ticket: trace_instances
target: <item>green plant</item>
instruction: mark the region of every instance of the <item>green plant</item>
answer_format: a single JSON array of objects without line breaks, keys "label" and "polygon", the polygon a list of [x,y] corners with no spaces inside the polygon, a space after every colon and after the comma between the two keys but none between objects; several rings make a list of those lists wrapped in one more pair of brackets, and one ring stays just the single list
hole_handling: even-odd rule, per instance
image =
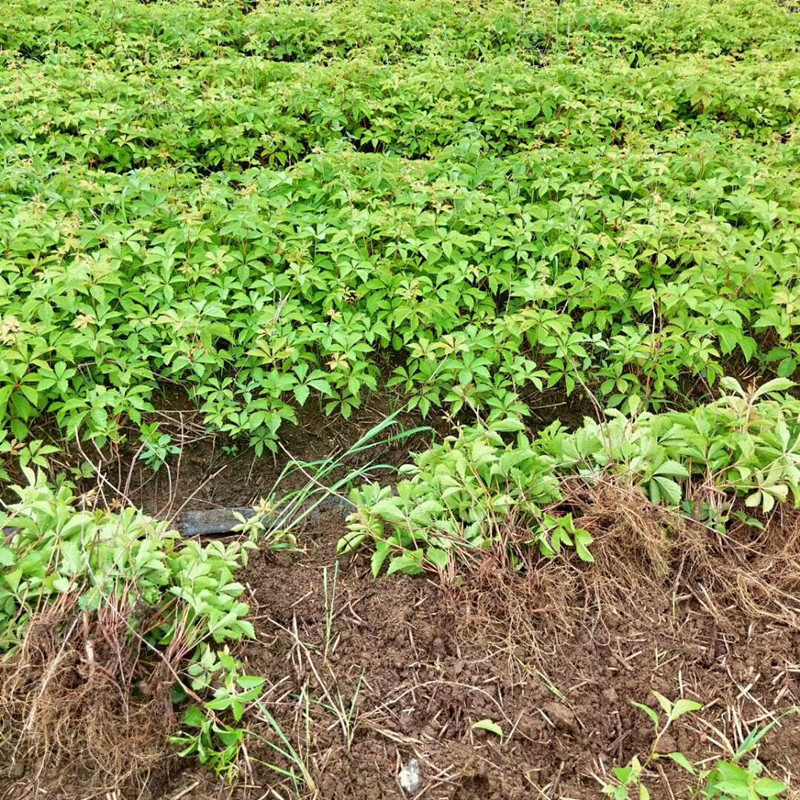
[{"label": "green plant", "polygon": [[798,17],[771,3],[699,0],[633,6],[614,0],[516,8],[495,0],[467,9],[452,0],[393,0],[391,16],[378,0],[340,2],[321,10],[294,3],[259,7],[251,14],[235,2],[144,4],[123,0],[112,9],[95,0],[78,8],[35,9],[24,0],[4,0],[1,91],[12,111],[0,123],[0,427],[20,443],[33,441],[42,422],[104,449],[143,436],[147,463],[158,467],[171,444],[143,427],[165,384],[185,387],[210,428],[263,451],[279,449],[280,431],[308,402],[346,418],[386,384],[398,387],[424,415],[440,409],[486,421],[527,414],[547,387],[594,395],[602,406],[623,410],[689,408],[715,390],[722,376],[746,368],[761,381],[797,372],[800,310],[792,269],[799,242],[796,167]]},{"label": "green plant", "polygon": [[660,758],[670,759],[691,777],[690,797],[711,800],[733,800],[740,798],[755,800],[780,796],[790,789],[787,785],[764,775],[763,765],[755,758],[751,758],[744,767],[740,763],[787,714],[795,713],[793,708],[765,726],[754,728],[738,748],[732,752],[730,760],[717,760],[713,768],[704,770],[691,762],[683,752],[660,753],[658,744],[673,723],[685,715],[702,709],[702,703],[681,698],[673,702],[654,690],[661,712],[642,703],[632,703],[649,717],[654,726],[654,740],[647,757],[634,756],[625,767],[616,767],[612,770],[615,781],[603,784],[602,793],[618,800],[626,800],[633,796],[646,800],[652,796],[645,782],[650,766]]},{"label": "green plant", "polygon": [[702,709],[702,703],[682,698],[674,702],[670,701],[659,693],[653,692],[660,706],[663,716],[663,722],[658,711],[649,706],[636,702],[632,704],[645,712],[653,723],[655,732],[653,744],[649,754],[643,760],[638,756],[634,756],[626,767],[615,767],[613,771],[617,784],[608,784],[603,787],[603,793],[610,795],[616,800],[627,800],[631,795],[631,791],[635,789],[640,800],[647,800],[650,796],[650,792],[642,781],[651,764],[660,757],[667,757],[694,774],[694,768],[682,753],[676,752],[661,754],[658,749],[659,742],[675,721],[686,714]]},{"label": "green plant", "polygon": [[204,644],[186,670],[192,691],[207,697],[201,705],[189,705],[181,719],[183,730],[170,738],[170,742],[180,748],[181,757],[195,756],[201,764],[207,765],[217,774],[232,780],[238,772],[240,755],[247,731],[245,726],[238,727],[222,721],[228,714],[237,725],[242,722],[246,709],[260,698],[265,678],[241,674],[241,663],[229,653],[227,647],[217,651]]},{"label": "green plant", "polygon": [[[365,543],[374,544],[373,571],[376,576],[388,559],[388,572],[420,573],[428,569],[444,569],[455,556],[465,558],[502,540],[509,527],[525,532],[515,540],[537,548],[544,556],[553,557],[571,547],[583,561],[591,561],[591,535],[576,524],[570,511],[563,510],[562,480],[576,476],[591,484],[614,476],[641,490],[654,502],[685,510],[722,533],[731,518],[739,519],[741,512],[730,513],[734,499],[742,497],[746,506],[769,514],[777,501],[800,500],[800,402],[783,394],[794,385],[786,379],[778,378],[748,392],[729,378],[723,383],[731,392],[687,412],[641,413],[631,419],[614,410],[602,424],[588,418],[573,432],[555,422],[530,439],[521,421],[511,417],[466,429],[414,457],[414,462],[399,470],[405,478],[392,487],[370,482],[350,492],[356,511],[349,517],[347,534],[338,543],[339,552],[351,552]],[[746,516],[748,524],[762,524]]]},{"label": "green plant", "polygon": [[705,779],[706,783],[702,790],[702,797],[726,800],[734,798],[746,798],[750,800],[782,796],[789,789],[788,785],[763,775],[763,765],[756,759],[750,759],[746,767],[724,761],[718,761],[716,766]]},{"label": "green plant", "polygon": [[559,471],[574,471],[586,477],[608,471],[625,475],[648,494],[651,500],[677,507],[693,491],[695,482],[722,494],[745,496],[745,504],[768,514],[778,500],[788,500],[790,493],[795,503],[800,502],[800,427],[797,423],[800,403],[782,393],[794,385],[786,379],[775,379],[747,393],[733,379],[724,379],[724,386],[730,390],[716,401],[685,412],[642,413],[632,420],[610,412],[609,422],[601,424],[588,420],[572,434],[556,423],[541,433],[539,442],[542,450],[557,461]]},{"label": "green plant", "polygon": [[[270,711],[261,700],[256,700],[256,706],[259,714],[267,723],[274,734],[278,737],[279,744],[264,738],[265,744],[288,764],[288,768],[272,763],[267,764],[268,768],[289,780],[295,794],[299,795],[306,791],[313,793],[317,790],[309,760],[294,746]],[[304,710],[306,747],[310,738],[310,700],[307,694]]]},{"label": "green plant", "polygon": [[220,722],[216,715],[206,714],[199,706],[193,705],[187,709],[182,718],[182,733],[170,737],[170,742],[180,748],[180,756],[184,757],[193,756],[202,764],[213,770],[216,775],[222,776],[231,782],[237,773],[241,752],[247,729]]},{"label": "green plant", "polygon": [[[587,548],[592,539],[585,531],[575,528],[571,515],[557,516],[545,513],[544,508],[561,500],[560,485],[554,474],[554,459],[538,452],[518,421],[510,418],[489,428],[478,427],[465,430],[415,457],[415,462],[400,470],[407,477],[394,487],[372,483],[351,491],[351,499],[358,509],[349,517],[347,534],[339,541],[339,552],[350,552],[367,541],[375,542],[372,571],[376,576],[388,559],[388,574],[399,571],[415,574],[428,569],[444,569],[453,557],[487,549],[500,538],[504,524],[511,520],[531,530],[530,544],[538,545],[543,555],[554,556],[564,545],[575,546],[581,559],[592,560]],[[505,443],[500,431],[517,434],[511,444]]]},{"label": "green plant", "polygon": [[36,439],[24,443],[8,437],[5,431],[0,430],[0,482],[11,481],[11,474],[9,470],[16,471],[26,468],[32,468],[36,467],[46,471],[50,466],[50,458],[59,452],[59,448],[52,444]]},{"label": "green plant", "polygon": [[477,721],[471,725],[472,730],[480,730],[489,732],[494,734],[502,741],[504,737],[504,733],[502,727],[497,723],[488,718]]},{"label": "green plant", "polygon": [[172,443],[172,439],[168,434],[160,432],[158,423],[143,423],[141,427],[143,441],[139,459],[155,472],[163,465],[169,457],[180,453],[180,447]]},{"label": "green plant", "polygon": [[[247,706],[259,696],[264,679],[243,675],[239,661],[229,653],[226,645],[253,636],[253,625],[245,618],[249,607],[239,599],[245,589],[233,576],[246,561],[249,543],[182,542],[180,536],[129,507],[118,514],[75,510],[73,492],[66,483],[53,490],[41,475],[25,470],[30,485],[15,488],[19,500],[0,514],[0,528],[12,531],[0,547],[0,648],[9,660],[22,650],[30,622],[48,609],[71,609],[82,618],[82,630],[99,629],[98,638],[119,641],[119,663],[139,664],[144,673],[132,672],[140,683],[150,680],[146,665],[168,665],[174,703],[191,703],[183,718],[187,728],[199,728],[197,735],[183,733],[174,740],[219,771],[231,775],[237,765],[242,732],[225,722],[226,716],[239,723]],[[55,633],[68,639],[76,628],[68,615],[55,625]],[[119,674],[120,691],[134,693],[131,675]],[[108,608],[113,610],[113,620],[107,620]]]}]

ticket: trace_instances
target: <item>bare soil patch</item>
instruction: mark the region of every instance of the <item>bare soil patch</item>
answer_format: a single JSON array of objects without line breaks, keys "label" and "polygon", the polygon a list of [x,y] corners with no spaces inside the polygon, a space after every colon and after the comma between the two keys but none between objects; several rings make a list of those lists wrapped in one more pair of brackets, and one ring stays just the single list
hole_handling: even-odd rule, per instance
[{"label": "bare soil patch", "polygon": [[[590,489],[576,482],[568,496],[577,522],[593,532],[595,565],[564,557],[549,561],[535,556],[515,570],[507,559],[508,545],[524,534],[509,523],[499,546],[457,575],[418,580],[400,576],[371,578],[367,553],[337,563],[335,544],[344,531],[343,512],[329,507],[298,535],[302,552],[255,553],[243,576],[258,638],[242,648],[248,673],[268,678],[267,706],[308,766],[314,782],[305,796],[336,800],[403,798],[396,778],[402,766],[417,758],[424,780],[415,796],[432,800],[506,800],[537,798],[582,800],[600,795],[599,779],[652,745],[650,721],[631,702],[654,703],[651,692],[703,701],[704,711],[680,721],[661,743],[662,752],[677,748],[696,761],[724,756],[727,741],[736,747],[753,727],[766,724],[797,703],[800,692],[800,516],[781,510],[761,531],[743,524],[723,536],[697,523],[683,521],[618,484]],[[115,800],[132,797],[154,800],[295,797],[272,765],[288,767],[266,742],[281,743],[264,720],[251,720],[247,762],[235,786],[228,786],[197,767],[168,758],[160,739],[160,760],[117,792]],[[6,797],[95,797],[77,779],[65,783],[64,776],[10,760],[0,783]],[[73,734],[99,743],[115,709],[96,706],[80,678],[85,660],[77,653],[61,674],[59,690],[86,710]],[[800,716],[791,716],[769,736],[758,755],[775,778],[791,779],[800,766]],[[652,797],[682,798],[683,776],[667,762],[659,762],[650,786]],[[230,484],[209,482],[220,505],[259,495],[251,475],[237,474]],[[146,734],[147,705],[129,709],[134,725],[122,733]],[[408,444],[379,454],[382,460],[406,461]],[[503,738],[472,726],[487,719],[502,727]],[[130,738],[129,753],[149,751]],[[196,493],[189,505],[203,507]]]},{"label": "bare soil patch", "polygon": [[[304,555],[261,555],[252,561],[245,578],[254,605],[258,639],[245,648],[249,671],[268,676],[273,686],[269,701],[284,731],[306,750],[317,784],[317,796],[332,800],[404,797],[396,779],[400,766],[416,757],[426,778],[418,796],[438,800],[598,797],[600,786],[596,778],[652,745],[652,725],[630,701],[654,703],[651,691],[701,700],[706,708],[677,726],[662,742],[661,750],[679,749],[695,760],[723,755],[724,737],[736,746],[753,727],[767,722],[796,703],[800,689],[800,638],[791,591],[796,573],[784,570],[790,551],[797,557],[799,526],[795,516],[773,521],[769,535],[742,528],[738,541],[720,542],[702,526],[672,534],[672,545],[656,549],[651,534],[667,520],[644,500],[634,507],[615,490],[586,499],[584,523],[594,514],[596,566],[542,561],[521,572],[510,572],[499,551],[457,585],[402,577],[372,579],[362,556],[335,571],[335,543],[342,530],[342,516],[331,510],[305,538],[309,549]],[[775,777],[790,777],[800,763],[800,724],[791,716],[767,740],[759,755]],[[280,790],[274,775],[257,761],[279,763],[267,747],[253,749],[248,793],[258,798]],[[651,788],[654,797],[680,796],[682,775],[661,765]],[[196,797],[219,797],[228,792],[204,779],[192,791]],[[504,739],[471,727],[486,718],[502,726]],[[194,772],[179,779],[176,790],[199,780]],[[276,740],[266,726],[262,736]]]},{"label": "bare soil patch", "polygon": [[[281,427],[281,443],[278,452],[257,456],[251,448],[239,446],[222,436],[206,434],[201,415],[184,395],[176,392],[165,396],[163,409],[151,416],[182,450],[179,454],[171,457],[155,472],[137,458],[138,450],[132,450],[108,465],[107,501],[115,498],[160,518],[173,519],[182,511],[246,506],[268,496],[280,478],[280,495],[296,489],[308,482],[308,472],[296,471],[287,477],[282,477],[285,466],[292,461],[309,464],[321,459],[336,458],[397,410],[401,400],[390,394],[381,394],[372,398],[347,421],[327,416],[313,402],[298,411],[298,423]],[[376,441],[412,428],[426,427],[430,430],[413,437],[370,449],[347,459],[346,469],[354,469],[369,462],[395,467],[407,462],[410,450],[424,450],[434,437],[441,437],[453,432],[453,422],[445,416],[432,416],[423,421],[419,414],[404,413],[397,416],[397,423]]]}]

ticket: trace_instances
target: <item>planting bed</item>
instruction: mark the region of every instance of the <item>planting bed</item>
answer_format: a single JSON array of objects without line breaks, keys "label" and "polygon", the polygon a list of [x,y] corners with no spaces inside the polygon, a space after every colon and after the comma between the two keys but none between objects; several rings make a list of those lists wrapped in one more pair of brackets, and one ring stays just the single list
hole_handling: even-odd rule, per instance
[{"label": "planting bed", "polygon": [[[800,518],[792,512],[774,518],[764,533],[743,525],[726,537],[710,536],[708,529],[654,506],[630,487],[609,485],[602,489],[574,486],[578,521],[595,534],[595,565],[533,558],[523,573],[510,570],[504,548],[496,547],[471,569],[448,578],[371,577],[367,557],[341,558],[335,548],[345,529],[345,513],[328,507],[298,532],[299,552],[258,552],[241,575],[256,636],[241,651],[247,672],[268,678],[265,699],[280,726],[308,764],[315,783],[302,794],[334,800],[405,797],[396,780],[402,765],[417,758],[424,778],[419,797],[453,800],[597,797],[610,768],[652,747],[653,725],[631,702],[653,702],[652,691],[702,700],[706,708],[679,723],[660,743],[662,752],[679,750],[695,761],[712,760],[794,706],[800,694]],[[253,724],[245,770],[232,787],[174,758],[165,758],[136,795],[155,798],[292,797],[290,784],[264,763],[290,768],[265,742],[282,743],[264,719]],[[244,481],[265,493],[278,473],[275,466],[244,454],[203,471],[187,471],[176,492],[185,494],[192,509],[239,498]],[[790,778],[800,766],[800,717],[788,716],[766,741],[758,754],[773,775]],[[9,797],[26,797],[34,784],[56,797],[81,797],[80,784],[45,775],[43,780],[9,779]],[[680,769],[665,759],[649,781],[652,797],[684,797],[688,786]],[[147,511],[163,500],[167,478],[153,475],[138,501]],[[296,441],[295,457],[308,461],[322,456],[331,439]],[[372,419],[368,413],[340,432],[340,448],[361,436]],[[382,462],[403,461],[402,445],[389,445],[371,455]],[[504,735],[472,727],[483,719],[498,724]],[[199,465],[200,457],[189,448],[186,457]]]},{"label": "planting bed", "polygon": [[[310,759],[317,767],[320,796],[335,800],[403,797],[396,781],[399,765],[418,757],[426,777],[424,797],[440,800],[598,797],[600,786],[595,777],[652,745],[652,724],[630,701],[652,702],[651,690],[703,699],[707,708],[662,744],[665,752],[678,749],[697,758],[719,756],[719,731],[734,741],[750,728],[793,706],[800,691],[800,632],[786,622],[748,614],[720,595],[713,609],[704,591],[717,589],[713,573],[681,580],[679,556],[668,573],[655,581],[648,564],[608,561],[599,575],[588,577],[577,567],[544,568],[544,574],[508,578],[500,564],[488,563],[458,589],[443,590],[437,583],[404,579],[371,582],[365,562],[341,567],[334,600],[326,605],[322,577],[327,567],[329,583],[342,519],[333,519],[308,531],[314,548],[306,556],[257,559],[244,576],[254,601],[259,639],[245,649],[249,671],[270,676],[278,720],[301,743],[306,735],[302,692],[327,705],[326,692],[352,711],[350,745],[335,714],[319,706],[311,711]],[[774,775],[795,774],[800,764],[800,726],[791,717],[760,754]],[[786,521],[787,549],[752,569],[785,568],[800,548],[798,521]],[[684,783],[674,764],[650,784],[654,797],[680,796]],[[641,548],[634,527],[598,546]],[[472,729],[473,723],[489,718],[501,725],[506,738]],[[253,781],[264,793],[275,777],[254,766]],[[327,614],[334,614],[328,658],[324,657]],[[611,583],[615,591],[607,597],[601,586],[586,588],[585,580]],[[605,525],[615,522],[614,507],[603,509]],[[251,754],[274,760],[263,746]],[[723,551],[707,565],[730,556]]]},{"label": "planting bed", "polygon": [[[0,724],[0,797],[307,800],[587,798],[697,800],[788,798],[800,791],[800,391],[800,18],[793,3],[768,0],[80,0],[0,0]],[[181,514],[246,506],[253,509],[234,536],[182,538]]]},{"label": "planting bed", "polygon": [[[722,734],[736,744],[752,729],[793,706],[800,692],[800,605],[785,607],[774,593],[796,591],[800,578],[800,519],[789,514],[763,536],[709,545],[700,565],[691,562],[701,554],[647,553],[656,543],[646,538],[660,512],[645,502],[612,491],[586,506],[592,525],[605,530],[595,545],[599,566],[590,572],[579,564],[540,563],[528,575],[511,575],[496,552],[459,586],[403,577],[372,581],[366,559],[336,562],[335,545],[343,530],[343,515],[329,509],[301,534],[305,552],[255,556],[243,576],[257,637],[243,649],[248,672],[268,677],[271,687],[266,696],[277,720],[313,768],[319,797],[341,800],[404,797],[396,781],[400,765],[416,757],[422,764],[424,797],[451,800],[599,797],[598,777],[652,746],[653,725],[630,701],[652,702],[651,690],[701,699],[707,707],[661,741],[664,751],[679,749],[697,760],[721,755]],[[286,783],[259,762],[281,762],[261,740],[251,741],[247,777],[233,789],[206,773],[174,763],[147,785],[142,797],[285,797]],[[773,775],[792,776],[800,765],[800,718],[788,717],[759,753]],[[651,782],[652,797],[680,797],[685,784],[679,769],[666,761]],[[505,739],[471,726],[489,718],[502,727]],[[256,733],[278,743],[276,735],[262,722]],[[337,704],[348,715],[347,724],[330,708]],[[10,797],[25,797],[23,779]],[[78,786],[70,785],[65,796],[82,796]],[[727,574],[733,560],[739,572]]]}]

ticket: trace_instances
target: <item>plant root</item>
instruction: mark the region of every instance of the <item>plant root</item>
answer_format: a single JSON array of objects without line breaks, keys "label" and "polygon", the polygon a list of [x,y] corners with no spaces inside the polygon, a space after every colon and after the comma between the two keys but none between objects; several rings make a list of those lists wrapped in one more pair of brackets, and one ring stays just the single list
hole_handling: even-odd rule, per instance
[{"label": "plant root", "polygon": [[0,664],[0,730],[12,772],[23,775],[31,788],[45,778],[48,787],[61,786],[69,797],[69,786],[80,786],[82,796],[115,792],[120,796],[137,796],[150,777],[168,770],[172,761],[166,738],[176,725],[169,694],[172,682],[167,664],[132,645],[130,632],[119,622],[120,616],[107,608],[93,614],[82,612],[67,594],[59,603],[34,613],[20,648]]}]

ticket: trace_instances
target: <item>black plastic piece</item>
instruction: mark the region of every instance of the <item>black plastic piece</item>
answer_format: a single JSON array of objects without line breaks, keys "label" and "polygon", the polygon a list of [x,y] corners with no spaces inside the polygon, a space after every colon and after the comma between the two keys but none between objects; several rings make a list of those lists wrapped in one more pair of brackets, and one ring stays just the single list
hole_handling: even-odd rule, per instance
[{"label": "black plastic piece", "polygon": [[255,515],[255,509],[251,507],[230,508],[192,511],[183,512],[180,516],[176,526],[181,535],[188,538],[229,533],[242,524],[240,516],[247,520]]}]

